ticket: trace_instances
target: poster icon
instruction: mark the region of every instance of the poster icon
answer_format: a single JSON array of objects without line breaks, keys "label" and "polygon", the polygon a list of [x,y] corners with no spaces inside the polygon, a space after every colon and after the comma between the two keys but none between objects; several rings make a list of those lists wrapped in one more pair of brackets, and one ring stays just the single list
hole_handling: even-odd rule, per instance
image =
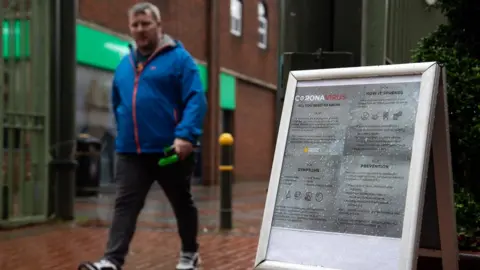
[{"label": "poster icon", "polygon": [[363,112],[362,116],[361,117],[362,120],[367,120],[369,118],[370,114],[367,112]]},{"label": "poster icon", "polygon": [[388,120],[389,118],[389,112],[387,111],[383,113],[383,120]]},{"label": "poster icon", "polygon": [[306,192],[305,196],[305,200],[307,201],[311,201],[312,199],[313,194],[310,192]]},{"label": "poster icon", "polygon": [[302,193],[300,191],[296,191],[294,195],[295,199],[300,200],[298,199],[302,199],[301,198]]},{"label": "poster icon", "polygon": [[398,120],[399,117],[402,116],[403,112],[401,111],[398,112],[394,114],[393,115],[393,120]]},{"label": "poster icon", "polygon": [[315,196],[315,200],[318,202],[321,202],[323,199],[323,194],[321,192],[317,192]]}]

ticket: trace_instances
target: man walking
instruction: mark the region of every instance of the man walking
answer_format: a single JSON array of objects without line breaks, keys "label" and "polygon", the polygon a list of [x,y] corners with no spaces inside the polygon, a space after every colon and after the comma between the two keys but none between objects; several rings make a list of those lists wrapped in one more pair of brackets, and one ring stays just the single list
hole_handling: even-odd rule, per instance
[{"label": "man walking", "polygon": [[[100,261],[83,263],[79,266],[79,270],[120,270],[128,252],[130,243],[135,231],[137,218],[144,204],[145,198],[153,182],[157,181],[164,191],[175,213],[182,246],[177,270],[196,270],[199,258],[197,238],[198,216],[190,191],[190,179],[194,164],[192,152],[193,146],[201,135],[207,106],[198,71],[193,59],[180,42],[173,40],[170,36],[163,34],[159,9],[151,3],[141,2],[133,6],[128,13],[130,30],[136,44],[136,48],[130,47],[130,55],[124,58],[119,65],[114,76],[112,94],[112,104],[117,126],[116,149],[118,155],[116,169],[117,197],[115,203],[114,215],[105,254]],[[179,157],[179,162],[164,166],[158,166],[159,159],[165,157],[164,148],[171,146]]]}]

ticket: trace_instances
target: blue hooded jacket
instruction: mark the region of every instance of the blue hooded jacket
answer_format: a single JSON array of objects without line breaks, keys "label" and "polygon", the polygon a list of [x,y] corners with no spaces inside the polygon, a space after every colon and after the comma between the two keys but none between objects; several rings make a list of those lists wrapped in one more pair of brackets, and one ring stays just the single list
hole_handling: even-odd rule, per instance
[{"label": "blue hooded jacket", "polygon": [[113,79],[112,100],[112,107],[117,125],[116,151],[120,153],[162,153],[165,147],[171,146],[175,138],[182,138],[195,144],[203,132],[203,123],[207,108],[207,104],[196,63],[180,42],[174,40],[165,34],[158,49],[143,65],[137,64],[132,47],[130,54],[124,57],[117,68]]}]

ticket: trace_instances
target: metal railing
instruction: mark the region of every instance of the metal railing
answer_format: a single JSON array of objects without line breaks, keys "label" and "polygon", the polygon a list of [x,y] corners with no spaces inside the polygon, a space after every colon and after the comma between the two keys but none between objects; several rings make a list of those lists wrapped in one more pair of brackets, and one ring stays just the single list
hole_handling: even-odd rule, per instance
[{"label": "metal railing", "polygon": [[0,35],[0,52],[2,56],[0,63],[0,75],[4,74],[0,82],[0,115],[2,132],[0,132],[0,142],[3,146],[0,150],[0,162],[2,169],[0,176],[0,228],[21,225],[27,223],[41,222],[47,220],[49,192],[48,177],[48,167],[49,157],[48,150],[49,112],[50,32],[50,18],[49,14],[50,0],[9,0],[0,7],[0,20],[2,24],[2,35]]}]

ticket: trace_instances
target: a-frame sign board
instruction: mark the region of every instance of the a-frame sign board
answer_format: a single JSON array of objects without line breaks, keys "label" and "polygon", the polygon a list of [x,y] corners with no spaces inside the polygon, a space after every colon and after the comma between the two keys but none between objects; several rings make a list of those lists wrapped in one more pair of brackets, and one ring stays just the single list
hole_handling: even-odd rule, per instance
[{"label": "a-frame sign board", "polygon": [[[290,72],[285,98],[254,269],[316,270],[407,270],[416,269],[418,256],[441,257],[444,270],[458,270],[458,254],[453,194],[444,70],[435,62],[409,64],[297,71]],[[422,227],[422,220],[436,228],[433,233]],[[427,177],[430,166],[432,177]]]}]

